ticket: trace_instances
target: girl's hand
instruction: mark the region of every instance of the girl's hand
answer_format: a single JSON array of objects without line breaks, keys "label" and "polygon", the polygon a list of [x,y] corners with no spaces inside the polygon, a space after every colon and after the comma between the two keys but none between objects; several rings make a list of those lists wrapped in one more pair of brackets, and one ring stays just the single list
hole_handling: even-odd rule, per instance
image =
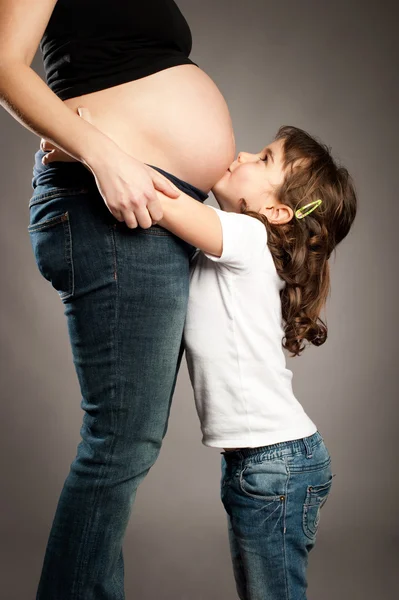
[{"label": "girl's hand", "polygon": [[[100,159],[98,158],[85,165],[93,174],[99,191],[107,207],[117,220],[121,222],[125,221],[129,228],[135,228],[139,226],[145,229],[160,221],[164,215],[156,190],[163,193],[172,199],[180,196],[180,191],[166,178],[157,171],[137,160],[117,147],[113,144],[111,149],[105,148]],[[77,162],[74,158],[48,141],[43,139],[40,145],[42,149],[48,151],[42,160],[43,164],[49,164],[56,161],[67,162]],[[91,123],[91,118],[89,110],[85,108],[79,108],[78,112],[81,117]]]}]

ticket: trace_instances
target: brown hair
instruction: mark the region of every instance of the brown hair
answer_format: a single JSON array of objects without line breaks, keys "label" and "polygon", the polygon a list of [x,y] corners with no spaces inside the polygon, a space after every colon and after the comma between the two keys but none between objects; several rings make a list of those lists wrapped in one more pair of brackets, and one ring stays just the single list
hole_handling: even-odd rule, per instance
[{"label": "brown hair", "polygon": [[303,130],[290,126],[279,128],[275,138],[283,140],[284,156],[284,167],[287,173],[283,183],[276,192],[278,201],[291,207],[294,211],[317,199],[322,199],[322,204],[303,219],[292,218],[288,223],[281,225],[271,224],[264,214],[248,210],[245,200],[241,198],[241,212],[261,220],[267,230],[269,247],[278,274],[287,283],[280,294],[284,327],[283,347],[298,357],[305,348],[305,340],[316,346],[322,345],[327,339],[327,325],[319,316],[325,304],[330,290],[329,258],[332,252],[348,233],[356,215],[357,201],[353,182],[347,170],[335,163],[328,147],[316,140]]}]

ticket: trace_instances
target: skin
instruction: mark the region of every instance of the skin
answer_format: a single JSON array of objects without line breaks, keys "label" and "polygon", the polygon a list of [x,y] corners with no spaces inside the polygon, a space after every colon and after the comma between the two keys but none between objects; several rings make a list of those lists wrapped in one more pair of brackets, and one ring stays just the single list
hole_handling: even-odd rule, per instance
[{"label": "skin", "polygon": [[[223,175],[211,189],[221,209],[227,212],[240,212],[240,199],[245,198],[249,210],[255,211],[265,215],[269,222],[275,225],[284,224],[290,221],[294,216],[293,211],[290,207],[278,201],[276,191],[283,182],[285,174],[283,162],[284,157],[283,140],[275,140],[257,153],[239,152],[237,159],[233,161]],[[190,233],[182,230],[185,224],[193,224],[198,228],[198,222],[195,223],[195,217],[200,217],[200,222],[204,221],[203,234],[209,236],[210,232],[209,227],[216,230],[219,219],[211,209],[195,201],[189,196],[175,188],[179,193],[179,199],[170,199],[162,192],[158,191],[157,195],[161,203],[164,215],[157,223],[201,249],[209,252],[208,245],[204,247],[201,239],[186,238]],[[46,140],[42,139],[41,144],[42,149],[49,152],[43,160],[47,164],[56,161],[72,161],[76,160]],[[86,121],[91,122],[91,114],[87,108],[79,107],[78,113]],[[219,246],[220,236],[216,234],[210,237],[211,247]],[[183,202],[187,203],[185,211]],[[213,237],[217,239],[213,244]]]},{"label": "skin", "polygon": [[283,140],[276,140],[257,153],[240,152],[237,158],[230,166],[224,175],[212,189],[221,209],[230,212],[240,212],[240,199],[244,197],[250,210],[264,214],[270,222],[277,225],[286,223],[292,219],[293,215],[292,209],[278,201],[276,195],[276,190],[283,182],[285,176],[283,161]]},{"label": "skin", "polygon": [[[130,227],[148,228],[162,218],[162,209],[155,190],[161,191],[172,198],[176,195],[170,183],[147,165],[156,165],[206,192],[219,180],[235,156],[235,143],[229,109],[217,86],[207,74],[195,65],[183,64],[163,69],[150,75],[62,101],[31,67],[32,62],[58,0],[0,0],[0,104],[22,125],[40,137],[45,138],[88,168],[108,209],[115,218]],[[77,108],[83,105],[90,110],[94,120],[93,124],[77,117]]]}]

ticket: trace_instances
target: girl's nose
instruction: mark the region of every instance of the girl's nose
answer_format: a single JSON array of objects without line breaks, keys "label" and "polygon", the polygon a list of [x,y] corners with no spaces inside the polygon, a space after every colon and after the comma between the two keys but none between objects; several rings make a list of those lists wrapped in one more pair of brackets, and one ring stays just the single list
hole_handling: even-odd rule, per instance
[{"label": "girl's nose", "polygon": [[245,152],[240,152],[238,155],[237,159],[239,163],[247,162],[251,161],[256,160],[256,157],[252,154]]}]

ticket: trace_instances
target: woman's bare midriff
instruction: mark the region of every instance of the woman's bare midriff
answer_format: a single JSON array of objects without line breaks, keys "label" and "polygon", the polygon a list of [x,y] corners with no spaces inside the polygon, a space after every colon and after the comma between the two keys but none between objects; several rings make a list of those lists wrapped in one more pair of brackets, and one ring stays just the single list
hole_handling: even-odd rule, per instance
[{"label": "woman's bare midriff", "polygon": [[224,98],[211,78],[195,65],[180,65],[156,73],[146,77],[96,92],[66,100],[66,104],[74,111],[80,106],[88,107],[94,124],[117,143],[123,150],[142,162],[159,167],[207,193],[222,176],[235,157],[235,143],[230,114]]}]

